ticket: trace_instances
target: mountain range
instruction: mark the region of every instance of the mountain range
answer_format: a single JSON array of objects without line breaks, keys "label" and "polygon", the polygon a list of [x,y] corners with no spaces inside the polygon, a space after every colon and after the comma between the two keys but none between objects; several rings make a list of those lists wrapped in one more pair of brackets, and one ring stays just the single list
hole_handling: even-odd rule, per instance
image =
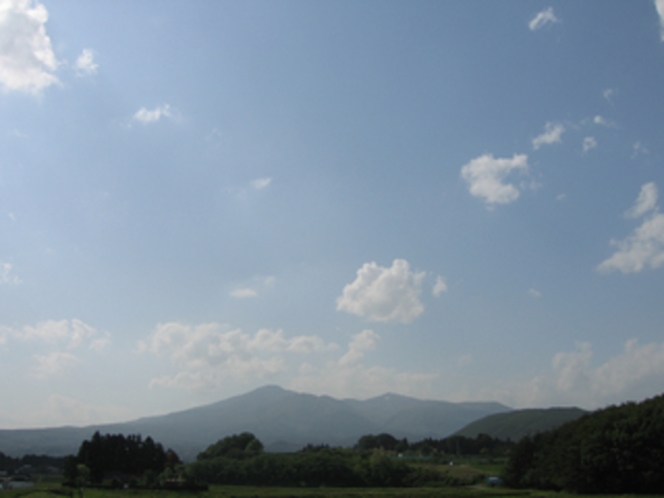
[{"label": "mountain range", "polygon": [[254,433],[263,443],[268,451],[295,451],[308,444],[327,444],[333,446],[353,446],[362,435],[385,433],[415,441],[427,438],[445,438],[467,425],[488,415],[509,412],[511,408],[495,402],[474,402],[454,403],[442,401],[422,400],[395,394],[387,394],[366,400],[342,399],[294,392],[275,386],[266,386],[250,392],[208,405],[160,416],[147,417],[123,423],[99,425],[37,429],[0,430],[0,452],[15,457],[31,454],[43,454],[58,456],[76,453],[82,441],[91,437],[95,431],[114,434],[141,434],[144,438],[149,436],[167,448],[172,448],[185,460],[193,460],[198,453],[221,438],[246,431]]}]

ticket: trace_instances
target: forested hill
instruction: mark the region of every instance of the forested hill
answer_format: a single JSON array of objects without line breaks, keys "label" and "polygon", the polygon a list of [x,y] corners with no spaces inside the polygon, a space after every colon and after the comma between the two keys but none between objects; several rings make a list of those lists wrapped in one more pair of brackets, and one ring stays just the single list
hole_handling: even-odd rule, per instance
[{"label": "forested hill", "polygon": [[578,408],[551,408],[547,409],[525,409],[489,415],[469,424],[454,434],[470,438],[474,438],[481,434],[485,434],[503,440],[518,441],[528,435],[532,435],[554,429],[566,423],[577,419],[588,412]]},{"label": "forested hill", "polygon": [[664,394],[640,403],[629,403],[596,411],[549,432],[523,438],[512,450],[504,475],[506,484],[516,487],[563,490],[576,493],[612,493],[616,494],[633,493],[664,494],[664,473],[661,468],[664,457]]},{"label": "forested hill", "polygon": [[212,442],[230,435],[247,431],[254,433],[264,444],[267,451],[295,451],[308,444],[327,444],[333,446],[352,446],[362,435],[388,432],[396,437],[414,440],[445,437],[472,421],[493,413],[509,411],[509,407],[496,403],[456,403],[421,400],[393,394],[387,394],[364,401],[318,396],[290,391],[274,386],[267,386],[242,395],[201,407],[162,416],[151,417],[125,423],[74,428],[62,428],[31,430],[0,430],[0,451],[13,456],[31,454],[67,455],[75,452],[83,440],[90,437],[94,432],[122,434],[139,434],[162,442],[166,448],[173,448],[184,460],[191,460]]}]

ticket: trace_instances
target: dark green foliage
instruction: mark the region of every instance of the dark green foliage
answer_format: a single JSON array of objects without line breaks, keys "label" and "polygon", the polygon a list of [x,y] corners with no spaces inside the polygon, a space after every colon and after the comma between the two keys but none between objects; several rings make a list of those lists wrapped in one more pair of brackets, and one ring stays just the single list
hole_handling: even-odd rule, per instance
[{"label": "dark green foliage", "polygon": [[362,451],[367,450],[379,449],[381,448],[387,450],[395,450],[400,441],[391,435],[389,434],[384,433],[377,435],[366,435],[361,437],[356,444],[355,448]]},{"label": "dark green foliage", "polygon": [[406,486],[411,469],[404,463],[393,459],[387,453],[380,451],[362,453],[350,450],[308,446],[301,452],[290,454],[263,454],[238,458],[223,456],[211,458],[202,458],[188,467],[188,471],[194,479],[211,483],[234,485],[310,486],[350,487],[373,486]]},{"label": "dark green foliage", "polygon": [[95,484],[100,484],[107,473],[117,473],[131,475],[141,475],[149,471],[157,475],[164,470],[167,460],[166,453],[161,444],[154,442],[149,436],[143,441],[140,435],[131,435],[126,437],[120,434],[116,435],[101,435],[97,430],[90,441],[86,440],[82,443],[75,458],[67,461],[65,472],[65,480],[75,482],[78,477],[77,472],[81,465],[88,469],[90,481]]},{"label": "dark green foliage", "polygon": [[13,458],[0,452],[0,469],[8,472],[11,474],[22,467],[28,466],[34,469],[35,472],[40,473],[47,473],[51,469],[55,469],[62,470],[65,464],[65,457],[54,457],[43,455],[26,455],[20,458]]},{"label": "dark green foliage", "polygon": [[529,438],[525,438],[513,449],[504,473],[505,484],[516,487],[528,487],[586,493],[664,493],[664,472],[660,471],[664,459],[664,395],[637,404],[630,403],[601,410],[564,425],[558,429]]},{"label": "dark green foliage", "polygon": [[408,449],[413,452],[419,453],[423,455],[480,455],[493,456],[504,455],[515,444],[491,437],[485,434],[480,434],[474,438],[470,438],[462,436],[453,436],[439,440],[427,439],[411,444]]},{"label": "dark green foliage", "polygon": [[197,456],[197,460],[206,460],[221,457],[225,457],[239,459],[253,457],[263,452],[263,445],[252,433],[244,432],[230,436],[224,438],[211,445]]}]

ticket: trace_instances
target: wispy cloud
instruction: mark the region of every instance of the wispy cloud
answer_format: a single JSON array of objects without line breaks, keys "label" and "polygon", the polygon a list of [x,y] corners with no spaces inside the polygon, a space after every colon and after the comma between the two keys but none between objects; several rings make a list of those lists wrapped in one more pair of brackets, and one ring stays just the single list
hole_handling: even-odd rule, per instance
[{"label": "wispy cloud", "polygon": [[541,292],[538,290],[534,288],[530,288],[528,291],[528,295],[534,298],[541,298],[542,296]]},{"label": "wispy cloud", "polygon": [[448,287],[445,281],[442,276],[437,276],[436,281],[434,285],[432,290],[432,294],[436,297],[439,297],[441,293],[446,292],[448,291]]},{"label": "wispy cloud", "polygon": [[657,189],[653,182],[642,186],[640,193],[633,207],[624,214],[631,219],[649,214],[644,220],[641,226],[635,229],[632,235],[621,241],[612,240],[611,245],[617,246],[618,250],[610,257],[597,266],[597,272],[606,273],[616,270],[626,274],[639,272],[648,267],[656,269],[664,265],[664,214],[659,213],[657,203]]},{"label": "wispy cloud", "polygon": [[250,288],[239,288],[231,291],[229,296],[240,299],[253,298],[258,296],[258,292],[254,289]]},{"label": "wispy cloud", "polygon": [[87,76],[91,75],[96,74],[98,68],[98,64],[94,60],[94,52],[90,49],[84,49],[77,59],[75,64],[76,72],[78,76]]},{"label": "wispy cloud", "polygon": [[33,371],[33,375],[37,378],[44,379],[54,375],[58,375],[78,364],[79,360],[76,356],[69,352],[54,351],[46,355],[35,355],[35,359],[37,362],[37,366]]},{"label": "wispy cloud", "polygon": [[59,82],[54,73],[59,64],[52,49],[51,42],[45,27],[48,17],[47,9],[40,3],[23,0],[4,0],[0,5],[0,83],[7,91],[21,91],[34,94],[38,94],[46,88]]},{"label": "wispy cloud", "polygon": [[660,36],[662,41],[664,42],[664,0],[655,0],[654,3],[655,3],[655,7],[659,16],[660,20]]},{"label": "wispy cloud", "polygon": [[147,124],[157,122],[164,118],[172,117],[172,110],[170,104],[164,104],[149,111],[147,108],[142,108],[134,114],[133,119],[143,124]]},{"label": "wispy cloud", "polygon": [[548,24],[552,24],[560,21],[555,15],[552,7],[548,7],[548,8],[541,11],[534,16],[531,20],[528,25],[530,30],[533,31],[537,30],[543,27]]},{"label": "wispy cloud", "polygon": [[565,128],[561,123],[556,123],[548,122],[545,126],[545,131],[543,133],[532,140],[533,149],[537,150],[543,145],[549,145],[562,142],[561,137],[565,130]]},{"label": "wispy cloud", "polygon": [[419,273],[411,272],[409,264],[406,260],[396,258],[390,268],[381,267],[374,262],[364,264],[357,272],[357,277],[353,282],[345,286],[342,294],[337,300],[337,310],[346,312],[367,318],[372,321],[384,322],[397,321],[405,323],[411,322],[425,310],[419,299],[421,288],[425,273]]},{"label": "wispy cloud", "polygon": [[628,210],[625,214],[626,217],[631,218],[637,218],[645,214],[650,211],[657,209],[658,193],[657,187],[653,181],[642,186],[638,197],[633,207]]},{"label": "wispy cloud", "polygon": [[366,366],[365,361],[368,354],[377,348],[381,338],[378,334],[368,329],[352,336],[347,349],[342,356],[335,360],[322,364],[303,363],[300,367],[298,374],[290,383],[291,388],[312,393],[336,396],[344,398],[350,396],[363,398],[380,395],[387,392],[402,393],[412,396],[430,396],[434,386],[439,376],[435,373],[427,373],[405,372],[390,368],[378,366]]},{"label": "wispy cloud", "polygon": [[271,184],[272,179],[268,177],[262,177],[264,178],[259,178],[252,181],[251,184],[252,187],[257,190],[261,190],[267,187]]},{"label": "wispy cloud", "polygon": [[585,153],[594,148],[598,145],[596,140],[593,136],[589,136],[584,138],[583,143],[583,152]]},{"label": "wispy cloud", "polygon": [[616,127],[616,124],[612,121],[600,115],[598,115],[593,118],[593,123],[594,123],[601,126],[612,128]]},{"label": "wispy cloud", "polygon": [[515,155],[511,158],[495,158],[488,153],[472,160],[461,168],[461,176],[469,185],[471,195],[481,198],[489,206],[496,204],[506,204],[516,201],[520,195],[519,189],[513,184],[504,182],[505,178],[513,172],[526,173],[529,168],[526,155]]},{"label": "wispy cloud", "polygon": [[17,276],[13,274],[13,267],[10,263],[4,262],[6,263],[0,263],[0,284],[18,285],[23,281]]}]

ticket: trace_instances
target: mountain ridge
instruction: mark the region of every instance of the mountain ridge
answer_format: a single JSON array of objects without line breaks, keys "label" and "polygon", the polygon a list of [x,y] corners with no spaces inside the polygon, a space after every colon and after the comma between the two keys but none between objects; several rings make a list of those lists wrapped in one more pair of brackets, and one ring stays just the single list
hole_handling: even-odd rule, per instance
[{"label": "mountain ridge", "polygon": [[363,435],[387,432],[396,437],[414,440],[446,437],[470,423],[487,415],[512,411],[509,407],[493,402],[454,403],[445,401],[422,400],[392,393],[387,393],[367,400],[337,399],[330,396],[294,392],[272,384],[242,394],[201,406],[160,415],[144,417],[120,423],[91,425],[79,427],[66,426],[53,428],[0,430],[0,451],[13,457],[31,453],[57,456],[75,453],[83,440],[90,438],[95,431],[106,433],[141,434],[177,451],[183,459],[190,460],[209,445],[226,436],[246,431],[254,433],[264,444],[267,450],[297,450],[308,444],[327,444],[333,446],[351,446]]}]

